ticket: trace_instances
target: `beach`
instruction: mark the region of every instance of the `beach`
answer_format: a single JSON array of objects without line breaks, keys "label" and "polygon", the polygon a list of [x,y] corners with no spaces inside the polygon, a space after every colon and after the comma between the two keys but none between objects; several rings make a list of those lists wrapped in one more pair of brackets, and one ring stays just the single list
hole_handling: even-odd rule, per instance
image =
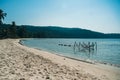
[{"label": "beach", "polygon": [[0,40],[0,80],[120,80],[120,68],[112,66],[96,63],[87,63],[85,62],[72,59],[62,56],[56,55],[52,53],[46,51],[34,49],[34,48],[27,47],[23,45],[20,44],[20,39],[2,39],[4,40]]}]

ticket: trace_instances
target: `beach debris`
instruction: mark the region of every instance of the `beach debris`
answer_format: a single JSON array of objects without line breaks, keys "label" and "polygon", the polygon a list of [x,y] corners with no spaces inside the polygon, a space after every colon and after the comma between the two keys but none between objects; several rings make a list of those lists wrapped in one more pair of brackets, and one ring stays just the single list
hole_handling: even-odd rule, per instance
[{"label": "beach debris", "polygon": [[18,80],[25,80],[25,78],[21,78]]},{"label": "beach debris", "polygon": [[46,76],[46,79],[50,79],[50,77],[48,76]]}]

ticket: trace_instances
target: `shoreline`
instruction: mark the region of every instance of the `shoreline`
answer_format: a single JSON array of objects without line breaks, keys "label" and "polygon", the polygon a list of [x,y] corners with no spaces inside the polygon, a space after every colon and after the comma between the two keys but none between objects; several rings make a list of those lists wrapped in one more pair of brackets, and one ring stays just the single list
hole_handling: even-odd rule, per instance
[{"label": "shoreline", "polygon": [[[40,50],[54,54],[58,56],[59,56],[71,59],[78,61],[85,62],[85,63],[94,64],[107,65],[108,66],[120,68],[120,65],[114,64],[109,63],[105,62],[96,61],[87,59],[88,60],[74,58],[72,57],[66,56],[59,54],[56,53],[58,52],[43,50],[45,49],[33,48],[35,49]],[[19,44],[24,46],[28,47],[30,46],[27,46],[23,44],[22,45],[22,41],[25,39],[20,39]],[[30,47],[32,48],[34,47]]]},{"label": "shoreline", "polygon": [[[61,57],[63,58],[63,61],[67,59],[74,61],[76,62],[74,63],[79,63],[80,61],[80,65],[82,62],[82,64],[86,64],[91,66],[91,64],[93,68],[93,66],[98,67],[105,69],[107,69],[107,68],[111,70],[111,69],[114,70],[114,69],[119,70],[120,73],[120,68],[116,66],[114,66],[110,64],[111,65],[107,64],[96,62],[94,63],[93,61],[92,63],[87,61],[77,59],[68,57],[61,55],[60,55],[56,53],[56,54],[52,52],[47,51],[42,49],[38,49],[30,47],[28,48],[30,48],[40,51],[46,52],[50,54],[51,55],[57,56],[58,58]],[[28,46],[25,46],[23,43],[22,45],[26,47]],[[46,57],[43,55],[42,55],[42,56]],[[49,59],[51,60],[50,57]],[[66,65],[65,63],[64,65]],[[70,65],[69,64],[69,66],[70,66]],[[112,74],[112,76],[113,76],[113,75]],[[108,80],[109,80],[109,79],[108,78]]]},{"label": "shoreline", "polygon": [[[78,61],[84,62],[90,64],[96,65],[97,64],[108,66],[113,67],[120,68],[120,65],[112,64],[104,62],[96,61],[88,59],[87,60],[79,59],[71,57],[66,56],[59,54],[58,54],[55,52],[51,52],[46,50],[35,48],[33,49],[35,49],[47,52],[51,53],[55,55],[67,58]],[[24,46],[26,45],[22,44],[20,44]],[[27,45],[27,47],[28,47],[28,46]],[[31,46],[31,48],[32,48],[32,47]]]},{"label": "shoreline", "polygon": [[[46,51],[40,50],[39,50],[22,45],[19,43],[21,39],[6,39],[4,40],[0,40],[0,63],[0,79],[5,80],[3,79],[12,80],[10,79],[15,80],[15,79],[19,80],[24,78],[24,80],[119,80],[120,78],[120,68],[112,67],[106,65],[96,64],[92,64],[67,58],[63,56],[59,56]],[[11,71],[12,69],[12,73]]]},{"label": "shoreline", "polygon": [[[74,58],[65,56],[64,55],[60,55],[55,52],[50,52],[42,49],[34,48],[32,49],[35,49],[40,50],[51,53],[55,54],[55,55],[67,58],[72,59],[77,61],[81,61],[87,63],[94,64],[94,62],[91,62],[87,61],[80,59],[82,60]],[[18,43],[23,46],[29,47],[21,43],[22,42],[21,38]],[[31,46],[31,48],[32,48],[32,47]]]}]

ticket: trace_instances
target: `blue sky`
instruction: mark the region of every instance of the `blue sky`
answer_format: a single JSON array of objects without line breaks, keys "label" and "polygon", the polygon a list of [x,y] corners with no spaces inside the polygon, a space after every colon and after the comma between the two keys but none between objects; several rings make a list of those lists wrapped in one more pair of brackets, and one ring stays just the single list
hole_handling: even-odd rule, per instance
[{"label": "blue sky", "polygon": [[3,11],[7,13],[7,16],[5,20],[3,21],[6,23],[10,23],[13,21],[14,21],[19,25],[29,25],[48,26],[54,26],[73,27],[77,27],[85,29],[88,29],[101,32],[108,33],[120,33],[120,0],[0,0],[0,9],[5,10]]}]

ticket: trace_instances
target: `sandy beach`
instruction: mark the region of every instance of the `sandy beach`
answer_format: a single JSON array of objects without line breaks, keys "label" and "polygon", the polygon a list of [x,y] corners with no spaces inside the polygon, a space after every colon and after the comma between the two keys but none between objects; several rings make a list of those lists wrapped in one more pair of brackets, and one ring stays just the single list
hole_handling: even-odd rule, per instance
[{"label": "sandy beach", "polygon": [[45,51],[27,47],[20,44],[19,43],[20,39],[2,39],[4,40],[0,40],[0,80],[120,80],[120,68],[106,65],[100,64],[98,63],[92,64],[84,62],[71,59],[61,56],[56,55]]}]

